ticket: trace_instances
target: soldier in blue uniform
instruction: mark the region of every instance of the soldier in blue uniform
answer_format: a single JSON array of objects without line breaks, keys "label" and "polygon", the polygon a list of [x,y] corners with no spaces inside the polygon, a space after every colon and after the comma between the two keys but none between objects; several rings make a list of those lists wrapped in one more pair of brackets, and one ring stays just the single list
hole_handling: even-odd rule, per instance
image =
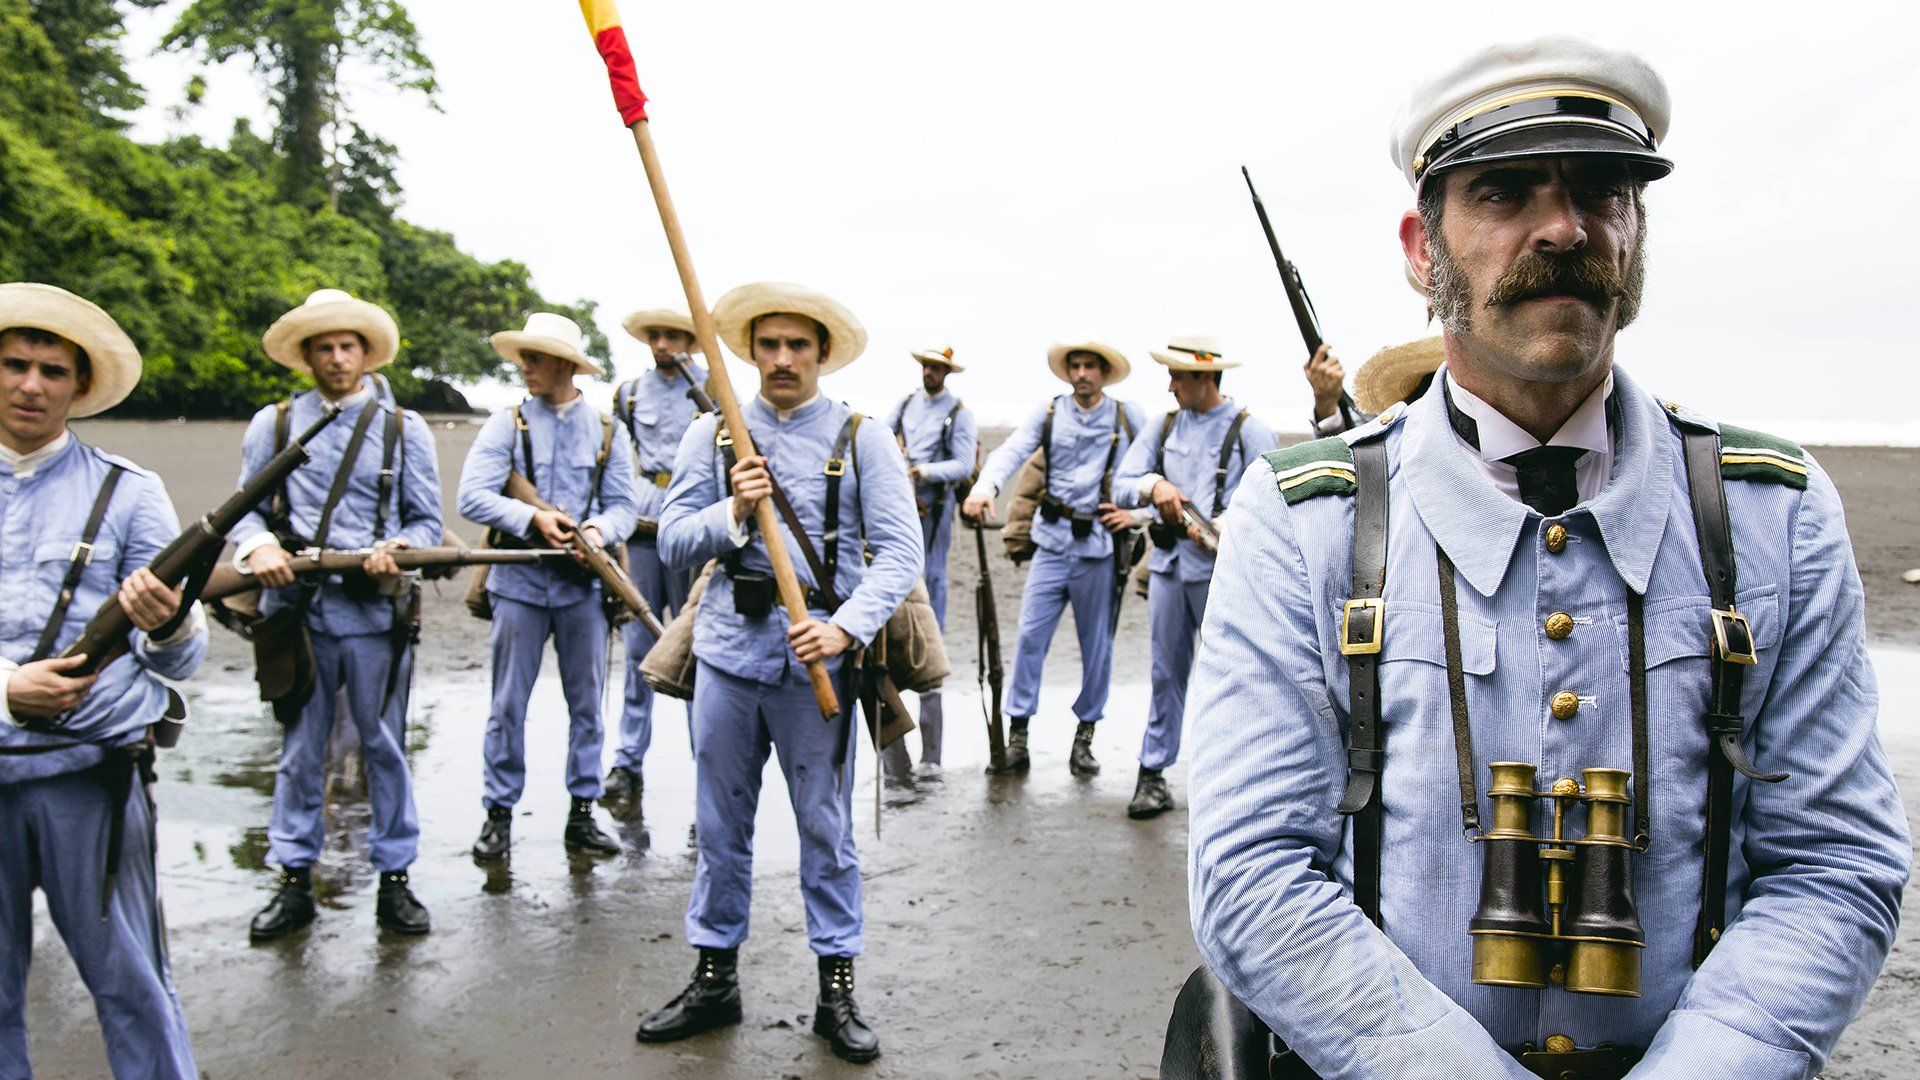
[{"label": "soldier in blue uniform", "polygon": [[1240,363],[1226,358],[1217,340],[1205,334],[1176,335],[1164,349],[1149,350],[1153,359],[1169,369],[1169,388],[1179,408],[1147,423],[1124,457],[1113,486],[1120,507],[1152,507],[1159,516],[1149,528],[1152,545],[1148,599],[1151,642],[1151,699],[1135,792],[1127,811],[1132,819],[1149,819],[1174,807],[1163,773],[1178,758],[1188,683],[1197,635],[1206,611],[1221,517],[1249,462],[1278,445],[1273,430],[1221,391],[1225,371]]},{"label": "soldier in blue uniform", "polygon": [[[1616,364],[1616,336],[1641,305],[1646,186],[1672,168],[1656,149],[1670,119],[1666,87],[1644,60],[1568,37],[1480,51],[1423,84],[1395,126],[1394,157],[1417,193],[1399,228],[1404,252],[1444,327],[1447,363],[1431,392],[1346,435],[1275,452],[1249,470],[1235,500],[1194,680],[1190,874],[1193,929],[1210,969],[1320,1077],[1732,1076],[1797,1080],[1816,1074],[1869,991],[1893,941],[1912,852],[1904,814],[1876,733],[1877,695],[1865,646],[1862,590],[1833,481],[1796,445],[1666,407]],[[1593,842],[1549,848],[1525,838],[1584,835]]]},{"label": "soldier in blue uniform", "polygon": [[[329,406],[342,414],[308,446],[309,458],[273,498],[234,528],[235,564],[263,586],[262,616],[304,621],[311,654],[312,683],[304,699],[275,702],[275,712],[286,724],[269,831],[269,857],[281,867],[276,894],[249,924],[252,941],[276,939],[310,924],[316,915],[310,875],[325,840],[325,775],[341,689],[362,751],[372,812],[368,830],[369,857],[380,881],[375,914],[380,926],[407,935],[429,931],[430,915],[409,890],[409,868],[418,854],[419,828],[406,752],[406,718],[419,599],[417,581],[405,580],[389,554],[395,548],[436,545],[443,534],[437,462],[431,432],[420,415],[402,411],[382,394],[375,371],[394,360],[400,331],[387,311],[339,290],[323,289],[275,322],[262,340],[270,358],[313,379],[313,389],[256,412],[242,440],[241,486],[280,451],[292,432],[303,431]],[[289,555],[305,548],[371,549],[359,574],[296,585]],[[268,640],[297,641],[297,634]]]},{"label": "soldier in blue uniform", "polygon": [[[672,475],[671,468],[681,438],[702,409],[693,400],[702,396],[708,370],[691,356],[698,350],[689,316],[666,308],[631,312],[622,323],[628,334],[650,346],[654,368],[620,385],[614,393],[614,416],[631,442],[637,470],[636,514],[643,523],[627,544],[629,570],[638,591],[662,620],[668,619],[685,601],[692,580],[686,571],[670,569],[662,562],[654,533]],[[651,740],[655,694],[642,677],[639,666],[656,639],[637,619],[624,626],[626,656],[624,703],[615,760],[604,781],[605,799],[639,811],[643,790],[643,762]]]},{"label": "soldier in blue uniform", "polygon": [[[170,691],[162,681],[190,676],[206,654],[205,619],[196,605],[180,620],[181,592],[163,585],[145,566],[179,533],[174,510],[161,479],[130,461],[81,443],[67,430],[68,419],[98,414],[123,400],[141,378],[141,357],[130,339],[102,309],[64,290],[41,284],[0,284],[0,589],[9,599],[0,614],[0,941],[0,1075],[31,1076],[24,1004],[37,888],[95,1004],[115,1077],[190,1080],[198,1076],[165,948],[154,859],[151,726],[169,712]],[[135,625],[130,652],[89,677],[66,674],[84,658],[56,659],[102,605],[116,599]]]},{"label": "soldier in blue uniform", "polygon": [[1068,760],[1073,775],[1087,778],[1100,771],[1090,746],[1109,693],[1115,617],[1127,568],[1115,568],[1120,549],[1131,545],[1133,533],[1152,513],[1119,509],[1115,503],[1115,477],[1121,458],[1143,425],[1140,407],[1110,397],[1104,390],[1128,376],[1131,366],[1121,352],[1094,340],[1055,344],[1048,352],[1049,368],[1073,389],[1038,408],[987,458],[962,510],[971,521],[991,518],[995,496],[1035,450],[1045,449],[1046,487],[1031,533],[1037,548],[1021,602],[1013,680],[1005,705],[1011,724],[1003,771],[1023,772],[1029,768],[1028,724],[1037,707],[1043,664],[1062,613],[1072,605],[1082,661],[1081,687],[1072,709],[1079,720]]},{"label": "soldier in blue uniform", "polygon": [[[781,282],[738,287],[718,300],[713,316],[722,342],[761,371],[759,394],[743,408],[757,454],[736,459],[717,414],[697,419],[682,442],[658,535],[666,563],[683,569],[720,559],[696,614],[693,649],[698,662],[692,704],[697,790],[698,864],[685,922],[687,939],[699,952],[694,978],[682,994],[643,1021],[635,1035],[642,1042],[669,1042],[741,1020],[737,954],[748,934],[754,820],[766,756],[777,750],[800,834],[800,876],[809,942],[818,959],[819,989],[813,1028],[846,1061],[868,1062],[879,1054],[879,1040],[854,1003],[854,959],[863,949],[862,891],[851,809],[855,741],[853,653],[874,640],[923,570],[923,544],[904,461],[886,425],[869,421],[819,393],[818,378],[850,363],[865,348],[866,332],[845,306],[814,290]],[[764,544],[755,534],[754,504],[774,495],[773,478],[786,498],[784,540],[808,599],[810,617],[792,626],[776,598]],[[822,661],[834,678],[843,713],[824,721],[808,680],[806,663]]]},{"label": "soldier in blue uniform", "polygon": [[[556,313],[535,312],[522,330],[493,334],[493,348],[519,367],[529,394],[524,403],[494,412],[477,436],[464,465],[457,497],[462,515],[512,541],[563,547],[576,527],[593,545],[630,536],[635,522],[633,450],[610,417],[587,404],[574,383],[576,374],[599,374],[602,367],[579,348],[583,337],[575,323]],[[595,856],[616,855],[621,847],[594,822],[592,805],[603,793],[599,770],[602,746],[601,693],[605,681],[608,626],[599,581],[574,563],[499,566],[488,576],[487,593],[491,603],[492,703],[485,739],[483,803],[487,817],[472,854],[484,862],[504,858],[510,851],[512,813],[524,790],[526,711],[548,638],[552,638],[568,712],[567,788],[572,800],[562,840],[569,851]],[[502,494],[514,471],[532,482],[552,510],[545,510]]]},{"label": "soldier in blue uniform", "polygon": [[[894,408],[889,425],[906,454],[925,546],[925,584],[938,625],[944,630],[948,593],[948,559],[960,486],[973,475],[977,459],[977,425],[974,413],[946,388],[947,377],[966,368],[953,360],[953,349],[944,347],[913,352],[921,367],[922,389],[907,396]],[[919,694],[919,728],[922,751],[919,766],[913,764],[904,740],[894,742],[882,755],[889,778],[902,781],[910,775],[923,780],[938,780],[942,771],[943,697],[938,689]]]}]

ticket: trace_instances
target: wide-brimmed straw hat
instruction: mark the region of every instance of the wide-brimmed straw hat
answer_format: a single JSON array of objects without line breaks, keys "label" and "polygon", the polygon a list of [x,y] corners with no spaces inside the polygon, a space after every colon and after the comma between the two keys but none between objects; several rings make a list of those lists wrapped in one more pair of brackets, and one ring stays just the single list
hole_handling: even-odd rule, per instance
[{"label": "wide-brimmed straw hat", "polygon": [[1082,339],[1057,343],[1050,347],[1047,358],[1050,369],[1060,380],[1072,384],[1067,372],[1066,359],[1069,354],[1075,352],[1090,352],[1102,357],[1108,362],[1108,371],[1103,386],[1113,385],[1127,378],[1131,371],[1131,366],[1126,357],[1115,348],[1091,339]]},{"label": "wide-brimmed straw hat", "polygon": [[740,286],[723,295],[714,307],[713,316],[718,336],[728,349],[747,362],[753,363],[751,335],[755,321],[767,315],[786,314],[810,318],[825,328],[828,338],[827,358],[821,365],[820,374],[824,375],[844,367],[863,353],[867,343],[867,333],[862,325],[845,306],[824,294],[801,285],[782,282],[759,282]]},{"label": "wide-brimmed straw hat", "polygon": [[85,351],[90,364],[90,383],[85,393],[77,393],[69,405],[68,418],[82,418],[103,412],[124,400],[139,381],[144,367],[136,346],[115,320],[96,304],[66,290],[42,283],[14,282],[0,285],[0,331],[11,329],[35,329],[58,335]]},{"label": "wide-brimmed straw hat", "polygon": [[[645,331],[656,327],[684,332],[691,337],[695,334],[694,323],[688,315],[670,308],[635,310],[622,320],[622,328],[636,340],[646,342]],[[704,351],[696,337],[689,352],[698,353]]]},{"label": "wide-brimmed straw hat", "polygon": [[1150,349],[1150,356],[1156,361],[1175,371],[1217,371],[1240,366],[1240,361],[1229,361],[1224,359],[1217,339],[1209,335],[1193,333],[1172,336],[1164,351]]},{"label": "wide-brimmed straw hat", "polygon": [[522,351],[531,350],[566,360],[574,364],[578,372],[595,375],[603,373],[603,367],[579,348],[584,336],[577,324],[564,316],[548,312],[535,312],[529,315],[524,330],[497,332],[490,337],[491,346],[504,358],[519,363],[523,360]]},{"label": "wide-brimmed straw hat", "polygon": [[1355,375],[1354,398],[1359,408],[1369,413],[1378,414],[1394,403],[1402,400],[1418,386],[1421,380],[1436,372],[1446,358],[1443,338],[1438,334],[1382,349],[1367,360]]},{"label": "wide-brimmed straw hat", "polygon": [[263,337],[265,350],[271,359],[292,370],[311,375],[311,370],[303,354],[303,343],[314,336],[339,332],[358,332],[366,341],[367,371],[383,367],[395,358],[400,340],[397,324],[389,313],[377,305],[358,299],[340,289],[320,289],[309,295],[303,304],[284,314],[272,324]]},{"label": "wide-brimmed straw hat", "polygon": [[953,350],[949,345],[934,349],[916,350],[911,355],[916,361],[944,366],[953,372],[961,372],[965,370],[964,366],[956,362],[953,358]]}]

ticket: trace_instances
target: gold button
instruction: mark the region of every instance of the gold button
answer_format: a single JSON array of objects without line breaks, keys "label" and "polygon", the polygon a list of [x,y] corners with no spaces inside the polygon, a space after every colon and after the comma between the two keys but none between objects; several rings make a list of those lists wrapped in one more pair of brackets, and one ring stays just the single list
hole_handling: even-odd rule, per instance
[{"label": "gold button", "polygon": [[1570,796],[1579,793],[1579,784],[1570,777],[1564,777],[1555,781],[1551,790],[1554,796]]},{"label": "gold button", "polygon": [[1570,636],[1573,631],[1574,624],[1571,616],[1564,612],[1554,612],[1547,617],[1544,626],[1544,631],[1549,638],[1555,640],[1562,640]]},{"label": "gold button", "polygon": [[1566,972],[1566,968],[1564,963],[1554,963],[1551,968],[1549,974],[1550,981],[1556,984],[1564,984]]},{"label": "gold button", "polygon": [[1564,550],[1567,540],[1567,532],[1563,525],[1555,523],[1546,527],[1544,538],[1546,548],[1550,553],[1557,554]]},{"label": "gold button", "polygon": [[1557,720],[1567,720],[1576,715],[1579,707],[1578,697],[1573,692],[1563,690],[1555,694],[1551,699],[1550,706],[1551,715]]},{"label": "gold button", "polygon": [[1548,1037],[1545,1044],[1546,1049],[1549,1053],[1560,1054],[1572,1053],[1575,1049],[1575,1043],[1571,1038],[1562,1034],[1556,1034]]}]

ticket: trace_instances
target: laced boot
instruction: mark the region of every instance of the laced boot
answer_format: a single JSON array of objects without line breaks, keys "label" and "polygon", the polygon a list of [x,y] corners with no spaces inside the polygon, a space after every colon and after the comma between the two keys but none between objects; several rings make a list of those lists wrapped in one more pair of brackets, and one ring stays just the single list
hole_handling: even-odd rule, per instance
[{"label": "laced boot", "polygon": [[619,843],[599,828],[592,815],[593,800],[584,798],[574,798],[564,833],[564,845],[568,851],[597,856],[610,856],[619,854],[621,850]]},{"label": "laced boot", "polygon": [[603,782],[603,793],[601,800],[603,804],[622,803],[637,805],[640,801],[643,790],[643,778],[638,770],[620,766],[612,767]]},{"label": "laced boot", "polygon": [[1071,773],[1078,777],[1090,777],[1098,774],[1101,767],[1094,757],[1091,748],[1096,725],[1091,722],[1081,722],[1077,727],[1072,746],[1069,762]]},{"label": "laced boot", "polygon": [[874,1060],[880,1053],[878,1037],[864,1020],[853,998],[854,980],[854,958],[842,956],[823,956],[818,958],[819,980],[820,987],[813,1027],[814,1032],[827,1040],[836,1056],[853,1063],[864,1063]]},{"label": "laced boot", "polygon": [[270,941],[285,936],[310,924],[315,918],[316,910],[311,888],[311,867],[282,867],[277,891],[273,898],[251,921],[249,935],[252,942]]},{"label": "laced boot", "polygon": [[490,861],[501,859],[509,853],[511,845],[512,809],[505,807],[488,807],[487,818],[479,837],[472,848],[472,854],[475,859]]},{"label": "laced boot", "polygon": [[699,948],[696,969],[688,986],[667,1005],[644,1019],[636,1032],[636,1040],[648,1043],[671,1042],[742,1021],[742,1012],[737,973],[738,949]]},{"label": "laced boot", "polygon": [[1136,789],[1127,809],[1128,816],[1133,819],[1146,819],[1154,817],[1173,808],[1173,800],[1161,770],[1152,769],[1142,766],[1139,771]]},{"label": "laced boot", "polygon": [[377,923],[382,927],[400,934],[417,935],[428,933],[431,927],[429,913],[410,890],[408,871],[401,870],[380,873],[376,910]]},{"label": "laced boot", "polygon": [[1031,763],[1028,747],[1028,731],[1029,717],[1011,717],[1009,723],[1009,732],[1002,763],[997,769],[990,764],[987,770],[990,774],[1001,775],[1028,772]]}]

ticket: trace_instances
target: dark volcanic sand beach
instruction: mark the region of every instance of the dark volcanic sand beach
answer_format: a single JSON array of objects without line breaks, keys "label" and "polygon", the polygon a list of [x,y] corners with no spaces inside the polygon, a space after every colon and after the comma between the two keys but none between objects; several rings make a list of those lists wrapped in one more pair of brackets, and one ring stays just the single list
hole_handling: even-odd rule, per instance
[{"label": "dark volcanic sand beach", "polygon": [[[365,804],[347,796],[335,806],[331,846],[317,872],[323,912],[311,930],[263,947],[246,943],[246,921],[272,890],[264,839],[280,730],[256,703],[244,644],[216,627],[211,657],[187,688],[196,712],[187,739],[162,760],[160,857],[175,974],[206,1077],[833,1076],[1154,1077],[1171,997],[1197,960],[1186,918],[1184,812],[1137,824],[1124,818],[1146,706],[1147,641],[1143,605],[1130,597],[1121,622],[1112,702],[1095,748],[1106,770],[1091,783],[1071,780],[1065,762],[1078,657],[1067,626],[1055,638],[1030,778],[989,783],[974,680],[973,545],[963,532],[953,549],[947,782],[893,800],[874,839],[872,754],[861,757],[855,803],[866,889],[867,937],[859,1000],[882,1037],[884,1056],[867,1068],[842,1065],[808,1032],[815,981],[797,888],[795,839],[778,769],[769,768],[760,813],[754,937],[741,954],[746,1023],[666,1048],[635,1045],[634,1023],[680,989],[692,964],[680,930],[694,862],[686,843],[693,788],[682,705],[667,700],[658,708],[643,822],[621,822],[627,853],[600,863],[572,861],[562,850],[564,725],[551,664],[536,691],[528,733],[529,777],[509,866],[484,870],[465,854],[480,824],[479,752],[489,693],[485,629],[458,604],[464,580],[431,591],[410,735],[423,835],[414,888],[433,912],[435,932],[415,941],[379,934],[373,923],[373,882],[364,849]],[[1910,810],[1920,803],[1920,591],[1898,577],[1920,559],[1920,510],[1914,499],[1920,449],[1836,448],[1817,451],[1843,492],[1869,601],[1868,623],[1883,690],[1882,732]],[[184,515],[200,513],[232,489],[241,424],[83,423],[82,436],[160,469]],[[1920,948],[1910,919],[1872,997],[1825,1070],[1837,1079],[1920,1075]],[[27,1007],[37,1074],[49,1078],[105,1075],[97,1022],[41,903]],[[1009,666],[1021,581],[989,535]],[[447,506],[474,427],[436,425]],[[1184,810],[1185,767],[1169,774]]]}]

